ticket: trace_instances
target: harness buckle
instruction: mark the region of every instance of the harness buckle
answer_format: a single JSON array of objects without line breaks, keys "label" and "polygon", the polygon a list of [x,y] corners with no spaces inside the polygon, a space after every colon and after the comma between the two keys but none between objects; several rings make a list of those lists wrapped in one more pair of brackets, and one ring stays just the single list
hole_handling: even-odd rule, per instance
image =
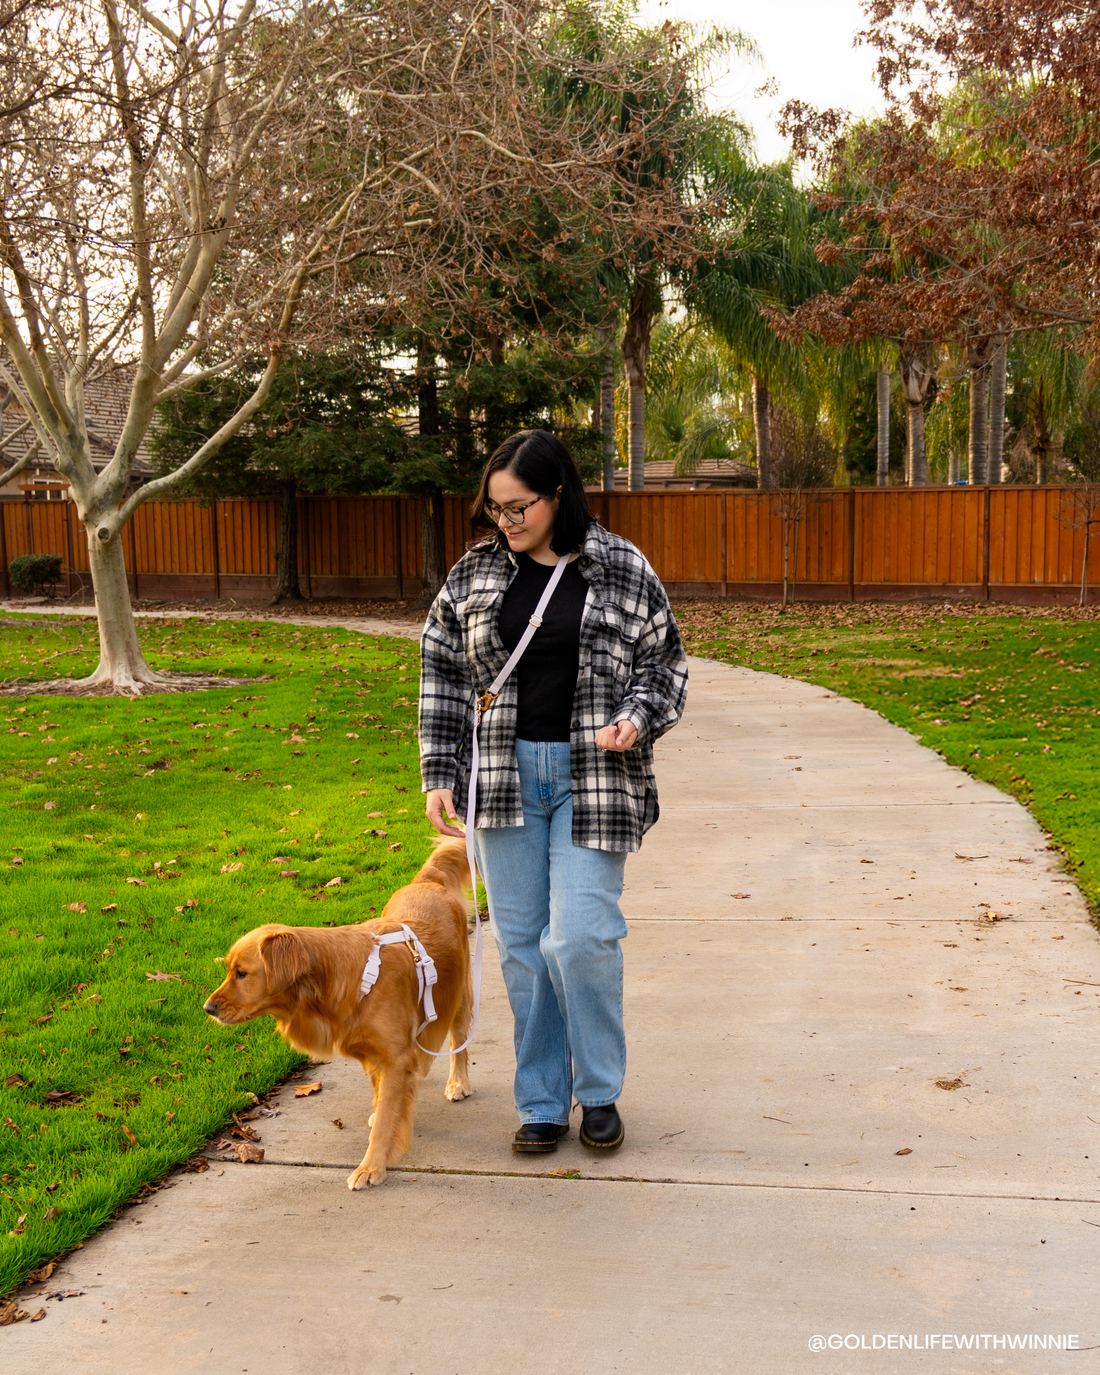
[{"label": "harness buckle", "polygon": [[476,713],[478,724],[497,696],[497,695],[488,690],[476,699]]}]

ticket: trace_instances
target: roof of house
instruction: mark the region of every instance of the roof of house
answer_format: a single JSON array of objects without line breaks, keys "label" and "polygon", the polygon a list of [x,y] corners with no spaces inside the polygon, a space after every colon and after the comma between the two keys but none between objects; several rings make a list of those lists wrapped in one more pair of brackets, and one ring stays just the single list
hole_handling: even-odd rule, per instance
[{"label": "roof of house", "polygon": [[[755,488],[758,484],[756,466],[733,460],[704,460],[692,476],[676,476],[674,463],[670,460],[655,460],[644,463],[644,491],[671,490],[708,490],[728,488]],[[628,471],[624,468],[615,470],[615,490],[628,491]],[[599,484],[594,484],[589,490],[599,490]]]},{"label": "roof of house", "polygon": [[[88,382],[85,398],[92,462],[97,469],[104,467],[112,457],[128,411],[132,376],[128,369],[121,369]],[[9,438],[25,420],[23,408],[10,388],[0,383],[0,496],[18,496],[28,492],[67,488],[68,483],[47,460],[26,469],[14,480],[11,491],[4,491],[3,471],[20,460],[35,442],[34,431],[29,428],[15,438]],[[152,473],[148,450],[144,442],[139,446],[132,468],[132,475],[140,480]]]}]

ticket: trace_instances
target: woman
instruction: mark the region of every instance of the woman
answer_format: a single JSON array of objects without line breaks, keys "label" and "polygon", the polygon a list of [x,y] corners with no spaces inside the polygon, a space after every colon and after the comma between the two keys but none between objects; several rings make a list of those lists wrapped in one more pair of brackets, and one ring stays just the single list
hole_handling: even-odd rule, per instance
[{"label": "woman", "polygon": [[523,657],[482,719],[475,842],[515,1026],[515,1100],[521,1123],[512,1146],[519,1153],[550,1153],[567,1131],[573,1094],[582,1109],[581,1142],[592,1149],[615,1150],[625,1137],[617,1105],[625,1075],[621,940],[628,932],[619,906],[625,861],[659,815],[651,758],[653,741],[680,720],[688,673],[680,636],[661,583],[635,545],[600,528],[590,513],[577,469],[561,442],[545,431],[522,431],[501,444],[486,466],[472,512],[473,527],[491,531],[456,563],[431,609],[423,632],[420,725],[422,781],[430,822],[444,836],[464,834],[446,820],[465,813],[474,699],[488,688],[522,634],[559,558],[570,560]]}]

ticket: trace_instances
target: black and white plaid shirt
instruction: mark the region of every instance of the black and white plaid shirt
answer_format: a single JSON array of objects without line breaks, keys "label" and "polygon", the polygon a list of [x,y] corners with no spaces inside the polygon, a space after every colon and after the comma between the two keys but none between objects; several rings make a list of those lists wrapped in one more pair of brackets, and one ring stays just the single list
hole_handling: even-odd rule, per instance
[{"label": "black and white plaid shirt", "polygon": [[[589,585],[580,628],[579,669],[571,722],[572,840],[577,847],[634,852],[659,813],[653,766],[653,742],[680,720],[687,693],[687,665],[678,629],[661,582],[635,545],[592,523],[577,566]],[[428,615],[421,641],[422,665],[419,711],[422,790],[452,789],[457,813],[465,815],[474,696],[485,692],[508,658],[497,627],[503,594],[517,573],[517,563],[511,551],[492,544],[470,550],[455,564]],[[514,672],[481,721],[477,828],[513,827],[523,824],[515,744],[517,690]],[[618,720],[630,720],[639,732],[636,744],[626,752],[602,751],[595,744],[595,731]]]}]

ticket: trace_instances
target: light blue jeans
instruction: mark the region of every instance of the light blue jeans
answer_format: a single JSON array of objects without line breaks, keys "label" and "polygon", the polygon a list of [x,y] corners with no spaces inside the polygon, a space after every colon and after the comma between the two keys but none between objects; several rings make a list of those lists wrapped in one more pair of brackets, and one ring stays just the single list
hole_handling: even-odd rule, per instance
[{"label": "light blue jeans", "polygon": [[620,907],[626,854],[573,846],[569,743],[515,741],[525,825],[476,831],[477,856],[486,888],[493,929],[515,1024],[516,1069],[514,1095],[521,1122],[568,1123],[573,1094],[583,1107],[613,1103],[622,1095],[626,1058],[623,1024],[623,961],[620,942],[628,933]]}]

